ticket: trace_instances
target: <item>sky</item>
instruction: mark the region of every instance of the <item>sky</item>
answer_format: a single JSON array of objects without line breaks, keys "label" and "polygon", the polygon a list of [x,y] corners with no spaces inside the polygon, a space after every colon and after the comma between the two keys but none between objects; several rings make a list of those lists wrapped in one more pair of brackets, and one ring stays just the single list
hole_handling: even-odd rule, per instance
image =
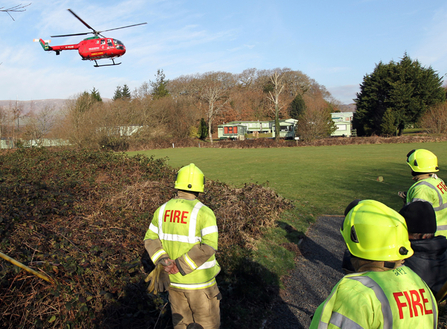
[{"label": "sky", "polygon": [[[406,54],[425,67],[432,67],[444,81],[447,70],[447,2],[443,0],[317,0],[313,1],[291,0],[229,0],[217,2],[208,0],[75,0],[33,0],[29,2],[16,0],[2,0],[0,9],[31,3],[23,13],[11,13],[15,21],[5,13],[0,12],[0,100],[29,100],[74,98],[84,91],[98,90],[102,98],[112,98],[117,87],[126,84],[132,91],[151,81],[155,81],[157,70],[162,69],[167,79],[175,79],[181,76],[221,71],[237,74],[252,67],[261,70],[285,68],[302,72],[327,89],[335,99],[344,104],[352,104],[365,75],[371,74],[378,63],[398,62]],[[83,61],[76,50],[64,51],[57,57],[54,52],[45,52],[35,38],[51,39],[50,45],[72,44],[82,41],[83,37],[49,38],[53,35],[88,32],[90,31],[66,9],[70,9],[96,30],[104,30],[144,22],[148,24],[107,32],[103,35],[123,41],[127,49],[126,54],[115,61],[123,63],[118,66],[95,68],[92,61]],[[110,60],[101,60],[106,65]]]}]

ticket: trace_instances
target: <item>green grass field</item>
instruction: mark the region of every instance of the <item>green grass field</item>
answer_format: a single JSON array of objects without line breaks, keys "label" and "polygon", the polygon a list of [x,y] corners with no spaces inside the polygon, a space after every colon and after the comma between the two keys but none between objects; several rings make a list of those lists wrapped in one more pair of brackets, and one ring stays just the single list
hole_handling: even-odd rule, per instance
[{"label": "green grass field", "polygon": [[[262,184],[266,183],[279,194],[294,201],[296,205],[294,210],[283,215],[277,226],[266,231],[263,239],[256,242],[256,249],[253,255],[253,259],[267,268],[279,278],[289,270],[293,268],[295,254],[284,247],[288,243],[297,243],[310,224],[320,215],[342,215],[347,205],[354,199],[372,199],[380,201],[396,210],[403,206],[403,201],[397,196],[397,191],[406,191],[412,184],[410,169],[406,163],[406,156],[409,151],[416,148],[426,148],[437,154],[441,170],[440,177],[447,180],[447,142],[433,143],[356,145],[254,149],[183,148],[177,148],[130,152],[129,155],[142,154],[159,158],[168,157],[168,164],[176,169],[192,162],[201,168],[207,178],[220,181],[237,187],[252,182]],[[289,225],[297,230],[291,233],[284,228]],[[378,181],[379,176],[383,177],[383,181]]]},{"label": "green grass field", "polygon": [[[315,210],[315,214],[341,215],[349,202],[357,198],[378,200],[397,210],[402,206],[402,202],[397,195],[397,191],[406,191],[412,183],[409,167],[405,164],[407,152],[416,148],[427,148],[438,156],[441,169],[440,176],[443,177],[443,169],[447,170],[447,141],[437,143],[357,145],[279,148],[257,149],[180,148],[129,152],[130,156],[138,153],[157,158],[167,157],[169,166],[177,168],[192,162],[201,168],[207,178],[224,182],[237,187],[249,182],[266,183],[281,195],[289,199],[309,203]],[[377,180],[378,176],[383,176],[383,183]]]}]

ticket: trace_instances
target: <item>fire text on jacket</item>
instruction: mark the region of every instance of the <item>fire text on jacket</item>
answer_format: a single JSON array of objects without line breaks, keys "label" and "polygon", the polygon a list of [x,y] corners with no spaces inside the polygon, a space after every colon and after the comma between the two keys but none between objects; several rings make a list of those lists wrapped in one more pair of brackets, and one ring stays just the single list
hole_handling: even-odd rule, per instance
[{"label": "fire text on jacket", "polygon": [[443,195],[445,191],[446,193],[447,191],[447,187],[445,183],[443,182],[442,182],[438,184],[437,187],[442,193]]},{"label": "fire text on jacket", "polygon": [[190,211],[171,210],[166,210],[164,214],[164,221],[165,223],[169,217],[169,222],[179,223],[183,224],[187,224],[186,219],[188,218],[189,212]]},{"label": "fire text on jacket", "polygon": [[410,316],[410,318],[419,316],[424,315],[433,314],[432,310],[426,308],[426,304],[430,301],[424,297],[425,289],[420,289],[418,290],[413,290],[398,292],[393,293],[393,295],[399,310],[399,318],[402,319],[406,317]]}]

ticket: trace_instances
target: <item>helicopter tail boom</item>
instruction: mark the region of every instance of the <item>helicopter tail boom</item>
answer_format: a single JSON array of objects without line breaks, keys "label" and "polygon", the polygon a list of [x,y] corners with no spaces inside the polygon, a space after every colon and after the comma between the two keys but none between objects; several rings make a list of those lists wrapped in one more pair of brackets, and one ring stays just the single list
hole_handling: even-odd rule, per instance
[{"label": "helicopter tail boom", "polygon": [[53,51],[57,54],[55,55],[59,55],[62,50],[76,50],[79,48],[79,44],[62,45],[56,46],[49,46],[49,44],[51,40],[48,40],[46,41],[42,39],[35,39],[32,41],[38,42],[41,44],[42,48],[46,51]]}]

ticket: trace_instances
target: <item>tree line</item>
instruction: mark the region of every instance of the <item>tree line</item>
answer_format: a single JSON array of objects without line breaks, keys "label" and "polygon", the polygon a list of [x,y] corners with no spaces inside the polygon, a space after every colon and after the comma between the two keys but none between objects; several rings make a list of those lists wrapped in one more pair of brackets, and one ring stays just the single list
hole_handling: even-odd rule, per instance
[{"label": "tree line", "polygon": [[[280,119],[293,118],[298,120],[297,135],[303,140],[310,140],[329,136],[335,130],[330,113],[339,111],[341,105],[324,87],[300,71],[287,68],[267,70],[251,68],[237,74],[225,72],[211,72],[181,76],[171,80],[167,79],[162,69],[157,70],[154,80],[149,80],[131,92],[127,85],[117,86],[112,102],[103,102],[99,91],[94,88],[74,97],[67,102],[62,115],[57,116],[49,109],[38,114],[28,114],[29,125],[20,131],[13,125],[21,116],[20,110],[0,108],[0,137],[11,135],[24,138],[33,138],[45,136],[65,139],[80,147],[112,147],[125,149],[129,143],[138,143],[155,138],[208,138],[211,143],[218,124],[234,121],[256,121],[275,120],[278,133]],[[447,121],[446,89],[442,85],[442,78],[431,67],[426,68],[406,54],[399,62],[379,63],[371,74],[366,74],[354,101],[356,106],[353,125],[359,136],[378,135],[400,135],[406,127],[424,127],[431,133],[447,133]]]},{"label": "tree line", "polygon": [[[217,130],[217,124],[238,120],[278,120],[292,117],[304,122],[317,122],[316,117],[324,117],[317,133],[313,131],[301,137],[305,138],[326,137],[334,128],[329,114],[334,111],[338,105],[326,88],[299,71],[284,68],[271,70],[248,69],[239,74],[224,72],[210,72],[199,74],[181,76],[169,81],[162,70],[158,70],[154,79],[144,83],[131,93],[126,85],[117,87],[112,102],[103,102],[96,88],[90,92],[85,92],[66,103],[64,119],[59,122],[55,133],[62,138],[66,138],[79,147],[91,146],[95,144],[102,146],[117,143],[131,143],[154,138],[208,138],[211,143]],[[125,139],[121,138],[124,130],[132,130],[132,135]]]}]

